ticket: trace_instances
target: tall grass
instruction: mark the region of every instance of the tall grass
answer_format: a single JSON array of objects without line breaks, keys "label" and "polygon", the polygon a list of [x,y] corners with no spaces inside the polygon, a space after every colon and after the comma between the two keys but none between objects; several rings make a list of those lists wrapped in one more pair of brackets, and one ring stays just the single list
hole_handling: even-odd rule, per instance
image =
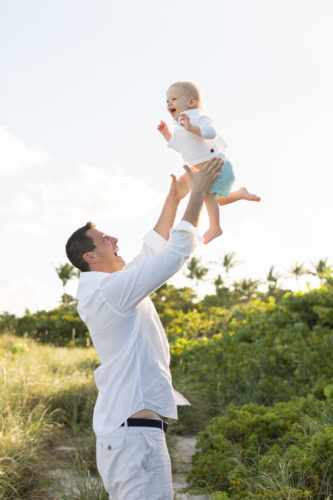
[{"label": "tall grass", "polygon": [[[29,339],[20,339],[10,335],[2,334],[0,340],[0,499],[35,498],[46,498],[45,491],[48,481],[48,473],[62,461],[54,455],[53,450],[60,441],[70,442],[78,451],[82,450],[86,459],[80,464],[80,468],[84,467],[95,473],[94,448],[95,444],[91,427],[93,405],[95,401],[96,391],[93,379],[93,369],[98,363],[94,350],[79,348],[69,349],[40,345]],[[71,462],[70,467],[74,472],[79,462],[67,456],[66,460]],[[99,493],[95,498],[102,498]]]},{"label": "tall grass", "polygon": [[[38,343],[30,338],[22,338],[7,334],[0,334],[0,500],[12,500],[20,498],[35,500],[39,499],[48,500],[103,500],[107,497],[96,470],[95,449],[95,438],[92,428],[92,415],[96,397],[96,390],[92,372],[99,364],[94,348],[64,348]],[[205,403],[204,394],[196,382],[180,376],[175,382],[178,389],[187,393],[193,403],[192,407],[180,409],[180,420],[171,424],[169,433],[195,433],[210,420],[210,412]],[[56,450],[65,443],[72,452],[63,455]]]}]

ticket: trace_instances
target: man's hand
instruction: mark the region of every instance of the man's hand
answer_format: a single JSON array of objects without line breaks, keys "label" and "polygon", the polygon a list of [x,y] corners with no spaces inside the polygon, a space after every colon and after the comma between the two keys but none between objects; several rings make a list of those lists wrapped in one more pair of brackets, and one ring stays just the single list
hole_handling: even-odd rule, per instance
[{"label": "man's hand", "polygon": [[189,179],[190,186],[193,193],[201,193],[205,195],[208,193],[213,183],[217,179],[221,172],[224,161],[222,158],[218,157],[212,159],[198,171],[195,175],[192,170],[186,165],[183,166],[186,171]]},{"label": "man's hand", "polygon": [[161,121],[157,128],[168,143],[172,135],[166,123],[167,122]]},{"label": "man's hand", "polygon": [[176,175],[171,174],[172,180],[172,181],[169,193],[170,196],[174,196],[177,202],[178,202],[187,195],[190,190],[190,184],[187,172],[178,179],[174,176]]}]

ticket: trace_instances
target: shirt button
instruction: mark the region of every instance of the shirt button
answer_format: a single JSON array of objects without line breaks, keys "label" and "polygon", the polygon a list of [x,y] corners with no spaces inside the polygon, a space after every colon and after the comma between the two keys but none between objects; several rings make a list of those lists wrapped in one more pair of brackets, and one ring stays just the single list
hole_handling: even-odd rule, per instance
[{"label": "shirt button", "polygon": [[108,450],[111,450],[112,448],[112,446],[110,445],[108,445]]},{"label": "shirt button", "polygon": [[213,153],[214,153],[214,149],[211,149],[210,152]]}]

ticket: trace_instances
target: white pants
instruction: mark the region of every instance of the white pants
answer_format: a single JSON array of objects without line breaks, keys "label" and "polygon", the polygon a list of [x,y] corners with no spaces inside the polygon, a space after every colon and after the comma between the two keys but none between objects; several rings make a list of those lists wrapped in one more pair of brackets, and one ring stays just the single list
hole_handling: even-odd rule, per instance
[{"label": "white pants", "polygon": [[169,454],[167,449],[164,430],[153,427],[128,427],[126,422],[125,426],[119,428],[112,432],[97,437],[96,451],[97,459],[97,467],[103,481],[104,486],[111,500],[173,500],[171,465]]}]

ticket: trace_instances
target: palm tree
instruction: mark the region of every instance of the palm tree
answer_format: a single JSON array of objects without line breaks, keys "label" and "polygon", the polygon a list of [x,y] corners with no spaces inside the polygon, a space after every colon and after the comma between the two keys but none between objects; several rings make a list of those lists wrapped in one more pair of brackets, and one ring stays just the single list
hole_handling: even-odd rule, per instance
[{"label": "palm tree", "polygon": [[314,264],[314,271],[309,272],[311,274],[318,277],[320,281],[321,285],[325,280],[332,272],[332,266],[329,265],[327,261],[329,260],[326,257],[325,259],[321,259],[316,263],[318,264]]},{"label": "palm tree", "polygon": [[74,277],[79,275],[76,269],[71,264],[67,263],[54,267],[59,278],[62,282],[63,288],[62,303],[67,305],[74,300],[74,298],[65,292],[65,288],[66,284]]},{"label": "palm tree", "polygon": [[303,264],[301,263],[296,262],[291,268],[289,272],[291,275],[295,277],[297,285],[298,287],[299,282],[299,278],[304,275],[308,273]]},{"label": "palm tree", "polygon": [[61,264],[57,267],[55,267],[56,272],[60,280],[61,280],[64,288],[67,283],[67,282],[73,278],[76,274],[76,270],[73,265],[66,263],[65,264]]},{"label": "palm tree", "polygon": [[281,275],[277,273],[275,275],[274,272],[274,266],[271,266],[271,267],[267,276],[266,280],[268,283],[268,293],[269,295],[273,295],[275,291],[276,291],[278,287],[278,283],[281,277]]},{"label": "palm tree", "polygon": [[225,254],[223,258],[222,265],[224,268],[227,275],[231,269],[237,264],[240,263],[234,259],[235,255],[235,252],[229,252]]},{"label": "palm tree", "polygon": [[221,275],[222,274],[218,274],[218,275],[214,281],[215,291],[216,291],[216,295],[219,295],[224,287],[224,282],[225,282]]},{"label": "palm tree", "polygon": [[257,291],[258,286],[261,282],[258,280],[254,280],[250,278],[246,279],[243,279],[239,282],[234,282],[233,287],[234,287],[234,291],[238,296],[239,294],[239,300],[248,302],[249,301],[254,297]]},{"label": "palm tree", "polygon": [[200,265],[200,259],[195,257],[192,257],[187,264],[187,270],[189,271],[188,274],[185,274],[186,277],[192,280],[196,280],[196,284],[198,287],[198,282],[204,278],[207,274],[209,269],[204,266]]}]

